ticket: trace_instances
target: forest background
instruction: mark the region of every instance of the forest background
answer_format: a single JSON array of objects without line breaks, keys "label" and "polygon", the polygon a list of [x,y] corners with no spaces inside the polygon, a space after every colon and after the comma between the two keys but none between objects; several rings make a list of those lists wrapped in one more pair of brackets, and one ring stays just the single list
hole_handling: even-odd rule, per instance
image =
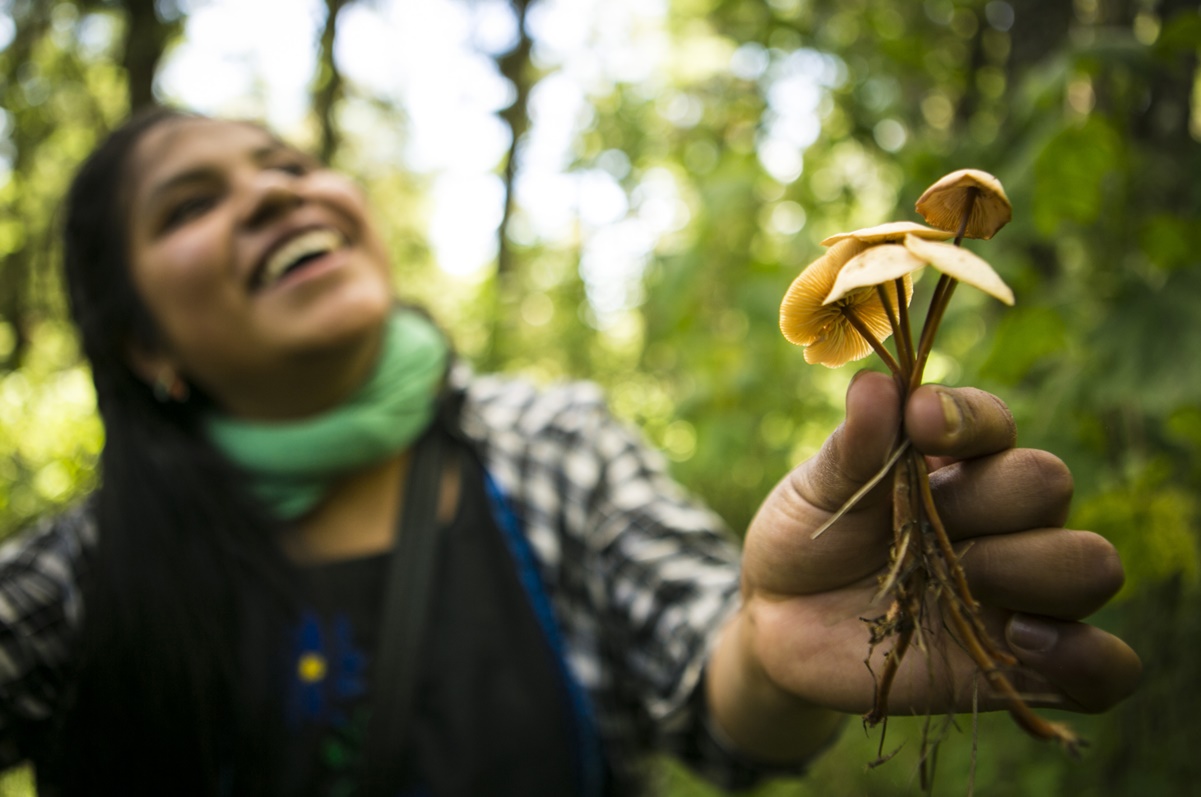
[{"label": "forest background", "polygon": [[[678,478],[741,530],[772,483],[816,448],[837,422],[852,365],[833,371],[810,365],[779,334],[776,314],[785,289],[830,233],[914,216],[913,201],[932,180],[958,167],[983,168],[1003,180],[1015,208],[1015,220],[981,251],[1017,291],[1012,310],[965,290],[955,296],[928,379],[992,389],[1015,410],[1023,445],[1048,448],[1069,462],[1077,480],[1072,525],[1106,534],[1124,554],[1128,584],[1096,621],[1127,638],[1145,659],[1145,680],[1138,694],[1107,715],[1071,719],[1092,743],[1079,762],[1027,739],[1002,716],[961,717],[942,747],[936,793],[991,795],[1201,794],[1201,759],[1192,747],[1201,714],[1194,656],[1201,636],[1197,527],[1201,492],[1201,148],[1201,7],[1185,0],[611,0],[310,0],[267,25],[234,26],[222,35],[256,42],[285,36],[310,53],[311,71],[290,75],[302,100],[281,125],[262,72],[271,63],[220,56],[205,67],[210,89],[232,80],[243,91],[205,95],[202,110],[268,119],[285,135],[360,177],[386,217],[401,291],[429,306],[477,367],[523,373],[541,381],[588,377],[604,385],[615,409],[665,451]],[[90,490],[102,437],[87,371],[65,318],[54,234],[58,204],[71,171],[102,133],[151,100],[193,104],[170,71],[199,35],[194,25],[218,0],[0,0],[0,536],[11,534]],[[894,719],[884,746],[898,757],[871,770],[881,733],[852,726],[805,780],[768,784],[757,795],[914,795],[921,723]],[[442,124],[443,161],[422,154],[421,89],[475,102],[482,124]],[[364,53],[419,41],[434,25],[457,33],[460,50],[424,49],[425,65],[384,58],[373,75],[358,67]],[[663,763],[660,792],[674,797],[715,793],[676,766]],[[30,794],[27,771],[0,778],[0,795]],[[404,27],[405,41],[369,34],[387,18]],[[914,301],[922,307],[934,280],[924,280]],[[245,15],[266,0],[244,0]]]}]

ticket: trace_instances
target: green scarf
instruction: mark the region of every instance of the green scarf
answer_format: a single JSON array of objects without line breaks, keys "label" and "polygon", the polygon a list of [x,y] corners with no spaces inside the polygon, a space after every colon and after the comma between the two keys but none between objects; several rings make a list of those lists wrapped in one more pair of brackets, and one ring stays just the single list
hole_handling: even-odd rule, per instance
[{"label": "green scarf", "polygon": [[207,420],[208,433],[219,450],[252,475],[252,488],[278,519],[299,518],[319,502],[335,479],[358,467],[381,460],[404,449],[425,430],[434,416],[438,392],[445,374],[449,351],[445,338],[430,321],[416,312],[404,310],[394,313],[387,326],[378,365],[365,384],[342,404],[317,416],[293,422],[276,423],[247,421],[216,413]]}]

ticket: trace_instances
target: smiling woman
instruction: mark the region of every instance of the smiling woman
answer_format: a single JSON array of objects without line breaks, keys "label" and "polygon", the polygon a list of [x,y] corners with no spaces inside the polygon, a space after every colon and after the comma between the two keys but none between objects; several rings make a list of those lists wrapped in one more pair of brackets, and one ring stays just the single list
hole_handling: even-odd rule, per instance
[{"label": "smiling woman", "polygon": [[[701,656],[737,594],[736,556],[714,517],[683,499],[648,453],[604,412],[592,389],[581,385],[541,394],[522,384],[449,374],[446,340],[422,314],[397,307],[377,229],[355,185],[255,126],[156,109],[119,129],[83,166],[69,195],[65,258],[73,310],[93,372],[106,429],[102,488],[85,506],[54,521],[5,563],[0,626],[37,639],[36,649],[6,648],[0,666],[3,693],[20,699],[0,702],[0,755],[34,758],[42,789],[96,795],[98,784],[119,784],[121,794],[328,794],[383,781],[380,793],[625,794],[635,777],[634,753],[652,745],[708,750],[703,757],[732,773],[749,773],[705,739],[698,701]],[[598,524],[579,510],[600,499],[632,550],[671,547],[676,561],[644,560],[621,577],[633,590],[603,623],[595,574],[606,570],[588,537]],[[438,581],[409,603],[430,630],[403,636],[407,649],[422,651],[415,667],[396,663],[395,594],[406,595],[408,546],[434,530],[403,518],[424,500],[436,501],[438,539],[427,573]],[[664,736],[660,717],[641,707],[652,701],[694,721]],[[675,613],[622,619],[623,607],[649,600]],[[631,483],[608,484],[602,457],[641,475]],[[394,681],[420,697],[410,711],[394,708]],[[639,651],[617,641],[649,633],[659,640]],[[428,461],[430,445],[447,449],[445,469]],[[81,584],[88,613],[81,627],[77,610]],[[599,632],[614,652],[601,655],[594,642]],[[678,584],[683,562],[698,581]],[[425,488],[400,489],[411,473]]]},{"label": "smiling woman", "polygon": [[[893,381],[869,374],[850,387],[847,420],[817,456],[784,477],[747,532],[744,563],[720,521],[668,478],[661,458],[609,415],[594,385],[539,388],[517,380],[472,375],[428,315],[399,303],[377,227],[357,187],[256,126],[158,109],[134,118],[112,134],[81,167],[68,194],[63,254],[72,312],[90,363],[105,429],[101,485],[91,498],[0,551],[0,767],[30,758],[48,795],[628,795],[640,792],[648,754],[670,751],[724,785],[744,787],[770,775],[797,774],[833,737],[847,712],[867,711],[875,689],[862,660],[870,629],[856,619],[867,614],[884,561],[862,553],[887,549],[891,499],[871,492],[817,540],[812,533],[877,471],[903,417],[912,446],[946,464],[930,478],[950,535],[965,545],[964,567],[985,621],[1000,629],[1021,669],[1013,678],[1047,705],[1099,711],[1127,695],[1138,676],[1138,659],[1119,639],[1078,622],[1116,591],[1122,571],[1111,546],[1093,534],[1062,529],[1071,480],[1062,462],[1043,452],[1013,450],[1013,420],[998,399],[970,389],[918,388],[903,408]],[[946,651],[929,673],[907,659],[890,694],[894,712],[962,710],[973,703],[970,659],[934,627],[925,641]],[[994,695],[979,695],[982,708],[1003,708]]]},{"label": "smiling woman", "polygon": [[129,248],[133,281],[162,335],[159,345],[137,347],[136,366],[145,380],[184,376],[232,414],[261,419],[299,417],[333,406],[361,383],[377,356],[379,329],[393,302],[386,254],[359,190],[349,179],[327,170],[258,127],[182,117],[154,128],[138,145],[131,160],[137,176],[131,186]]}]

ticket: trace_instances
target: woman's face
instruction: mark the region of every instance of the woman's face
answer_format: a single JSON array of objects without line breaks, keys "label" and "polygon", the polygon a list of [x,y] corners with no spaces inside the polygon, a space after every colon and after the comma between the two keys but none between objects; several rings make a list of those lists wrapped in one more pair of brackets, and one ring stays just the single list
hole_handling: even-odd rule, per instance
[{"label": "woman's face", "polygon": [[394,301],[386,253],[361,192],[352,182],[252,125],[208,119],[183,119],[166,122],[148,132],[135,148],[131,172],[134,176],[129,203],[129,257],[134,284],[162,333],[162,350],[133,352],[134,367],[150,380],[165,368],[200,386],[229,412],[248,417],[271,418],[294,417],[321,409],[346,395],[365,377],[374,361],[380,330]]}]

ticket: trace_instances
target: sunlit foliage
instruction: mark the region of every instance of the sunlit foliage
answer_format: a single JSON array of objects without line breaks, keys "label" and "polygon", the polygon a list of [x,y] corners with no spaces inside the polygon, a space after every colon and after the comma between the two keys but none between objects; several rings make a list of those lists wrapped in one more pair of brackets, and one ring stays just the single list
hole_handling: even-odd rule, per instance
[{"label": "sunlit foliage", "polygon": [[[1123,552],[1129,583],[1100,621],[1130,638],[1146,662],[1146,687],[1118,711],[1080,724],[1095,747],[1081,764],[1067,761],[989,720],[981,721],[979,759],[972,765],[969,740],[944,746],[940,784],[967,783],[973,765],[978,795],[1186,793],[1196,788],[1199,759],[1184,749],[1201,708],[1187,651],[1201,633],[1197,577],[1201,471],[1201,340],[1194,318],[1201,295],[1201,90],[1197,84],[1201,12],[1184,0],[675,0],[618,37],[596,33],[596,67],[571,94],[557,80],[563,54],[536,38],[524,59],[485,47],[500,73],[528,90],[531,115],[547,97],[579,99],[568,168],[593,206],[558,236],[544,236],[520,201],[500,233],[512,266],[503,278],[451,276],[437,268],[426,237],[430,184],[398,158],[407,110],[348,81],[330,118],[342,127],[334,162],[362,175],[386,219],[401,292],[432,307],[473,362],[545,379],[589,377],[605,385],[615,409],[663,448],[680,478],[741,530],[772,483],[817,447],[837,421],[852,369],[809,369],[778,332],[776,316],[783,291],[830,233],[918,215],[897,203],[952,169],[972,164],[1000,176],[1018,213],[988,256],[1018,296],[1013,310],[967,295],[953,305],[926,374],[947,383],[980,385],[1005,397],[1018,417],[1024,445],[1050,448],[1066,460],[1077,478],[1075,525],[1107,534]],[[0,535],[90,490],[103,433],[92,414],[89,383],[70,336],[52,264],[54,211],[71,167],[128,106],[121,51],[126,3],[0,1]],[[912,794],[913,751],[879,770],[864,771],[879,742],[854,728],[805,782],[765,788],[762,795]],[[673,768],[663,778],[675,797],[712,793]],[[905,722],[890,724],[890,744],[915,736]],[[932,280],[918,284],[915,305],[925,302]],[[505,5],[461,0],[473,9]]]}]

